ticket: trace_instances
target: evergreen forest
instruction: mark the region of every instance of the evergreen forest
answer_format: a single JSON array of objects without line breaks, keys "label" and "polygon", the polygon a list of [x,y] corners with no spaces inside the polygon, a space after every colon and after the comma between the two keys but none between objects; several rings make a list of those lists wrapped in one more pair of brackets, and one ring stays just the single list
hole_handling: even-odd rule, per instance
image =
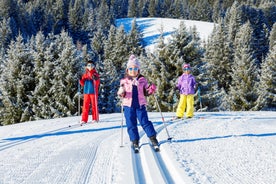
[{"label": "evergreen forest", "polygon": [[[120,79],[124,76],[126,63],[130,54],[136,54],[143,64],[143,75],[147,77],[148,81],[157,84],[157,97],[162,111],[175,112],[179,97],[179,93],[175,89],[176,80],[182,73],[181,65],[188,62],[192,67],[192,72],[198,83],[197,92],[195,96],[195,111],[257,111],[261,110],[276,111],[276,0],[0,0],[0,125],[5,125],[35,120],[72,116],[79,114],[78,105],[79,95],[83,91],[77,82],[82,74],[87,60],[93,60],[100,75],[101,84],[99,90],[99,113],[109,113],[120,112],[120,101],[117,96]],[[142,17],[157,17],[204,21],[216,23],[212,35],[204,42],[199,37],[196,28],[188,29],[183,22],[173,34],[169,43],[164,43],[164,36],[161,29],[157,45],[153,52],[146,52],[140,29],[135,20]],[[133,18],[130,32],[125,32],[124,26],[116,27],[116,20],[122,18]],[[154,98],[148,97],[148,111],[158,111]]]}]

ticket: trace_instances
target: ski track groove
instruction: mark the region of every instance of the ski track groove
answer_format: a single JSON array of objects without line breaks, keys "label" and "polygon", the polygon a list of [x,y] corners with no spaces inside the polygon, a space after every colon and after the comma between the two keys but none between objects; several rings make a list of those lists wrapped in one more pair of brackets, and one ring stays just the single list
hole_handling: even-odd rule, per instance
[{"label": "ski track groove", "polygon": [[88,149],[92,150],[91,151],[82,157],[87,158],[89,158],[85,165],[84,169],[83,170],[80,175],[81,175],[81,180],[77,182],[80,183],[84,183],[82,184],[88,183],[90,177],[91,171],[92,173],[93,166],[95,162],[98,149],[101,143],[105,139],[103,139],[104,137],[107,138],[106,135],[102,135],[102,136],[97,137],[96,142],[98,144],[93,144],[93,147]]},{"label": "ski track groove", "polygon": [[[165,183],[174,183],[178,182],[174,180],[173,176],[177,175],[179,173],[173,173],[171,172],[176,170],[174,169],[173,169],[167,164],[165,160],[162,156],[162,146],[160,146],[160,152],[155,152],[151,146],[150,141],[147,136],[143,130],[139,130],[140,138],[140,152],[136,154],[135,154],[133,150],[131,150],[132,156],[133,168],[135,183],[156,183],[160,184]],[[158,133],[164,130],[168,126],[163,124],[155,125],[155,129],[157,133]],[[168,142],[168,140],[164,141],[158,141],[160,142],[158,143],[163,142],[162,144],[166,142]],[[153,180],[157,178],[160,180],[156,181]],[[144,178],[148,178],[146,182]],[[151,178],[149,182],[148,180],[149,178]],[[156,175],[160,176],[156,177]]]},{"label": "ski track groove", "polygon": [[[93,168],[94,165],[97,158],[98,150],[98,149],[101,145],[102,142],[107,139],[114,136],[113,134],[100,134],[100,135],[94,138],[93,141],[93,145],[90,146],[87,152],[81,154],[84,154],[80,157],[87,160],[86,161],[86,162],[81,170],[78,170],[80,176],[77,182],[79,184],[85,184],[89,183],[89,182]],[[59,128],[54,130],[48,131],[44,131],[44,132],[34,136],[34,138],[29,138],[26,140],[21,140],[15,141],[11,140],[12,142],[0,146],[0,151],[17,146],[18,146],[25,143],[29,143],[32,141],[38,141],[39,139],[45,137],[42,135],[46,134],[50,134],[57,133],[77,128],[83,129],[90,128],[94,128],[89,126],[91,125],[80,126],[79,124],[75,124],[67,127]],[[62,170],[63,174],[62,177],[56,178],[52,178],[52,182],[54,180],[55,183],[67,183],[71,173],[70,170]],[[51,156],[47,162],[49,162],[55,165],[53,161],[57,158]],[[106,178],[101,178],[104,176],[99,176],[103,183],[106,183]],[[33,171],[30,171],[29,175],[30,175],[34,172],[36,168],[33,168]],[[25,180],[21,180],[22,184],[27,182]],[[109,172],[107,167],[104,169],[108,172]],[[38,166],[41,164],[39,162]]]},{"label": "ski track groove", "polygon": [[[8,139],[12,139],[10,140],[5,140],[3,141],[4,143],[3,145],[0,145],[0,151],[2,151],[25,143],[28,142],[36,140],[42,137],[43,137],[43,135],[51,134],[60,132],[61,131],[65,131],[70,130],[76,128],[80,126],[79,124],[75,124],[67,127],[64,127],[49,131],[47,131],[36,135],[35,134],[33,138],[25,138],[28,140],[24,140],[24,138],[25,137],[11,138],[5,138]],[[11,140],[13,139],[20,139],[18,140]],[[6,142],[8,143],[5,144],[5,142]],[[27,137],[29,136],[24,136]],[[1,141],[0,144],[2,143]]]}]

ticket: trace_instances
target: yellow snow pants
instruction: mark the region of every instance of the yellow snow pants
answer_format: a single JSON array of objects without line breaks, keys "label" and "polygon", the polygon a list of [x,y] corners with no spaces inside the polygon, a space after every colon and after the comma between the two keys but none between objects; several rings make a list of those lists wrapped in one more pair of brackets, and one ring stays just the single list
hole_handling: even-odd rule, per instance
[{"label": "yellow snow pants", "polygon": [[177,117],[181,117],[181,119],[184,115],[186,109],[186,117],[188,118],[193,117],[194,109],[194,96],[193,94],[189,95],[186,95],[180,94],[180,100],[177,108],[176,115]]}]

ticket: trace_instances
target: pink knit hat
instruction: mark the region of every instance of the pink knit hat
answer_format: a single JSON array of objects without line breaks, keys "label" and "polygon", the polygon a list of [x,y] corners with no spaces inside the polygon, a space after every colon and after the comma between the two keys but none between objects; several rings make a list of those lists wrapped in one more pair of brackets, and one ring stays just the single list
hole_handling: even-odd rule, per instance
[{"label": "pink knit hat", "polygon": [[139,60],[135,57],[136,56],[132,54],[129,58],[127,65],[127,68],[129,68],[129,67],[134,65],[135,66],[140,69],[140,64]]},{"label": "pink knit hat", "polygon": [[189,64],[185,64],[185,62],[182,66],[182,69],[186,69],[184,68],[190,69],[191,68]]}]

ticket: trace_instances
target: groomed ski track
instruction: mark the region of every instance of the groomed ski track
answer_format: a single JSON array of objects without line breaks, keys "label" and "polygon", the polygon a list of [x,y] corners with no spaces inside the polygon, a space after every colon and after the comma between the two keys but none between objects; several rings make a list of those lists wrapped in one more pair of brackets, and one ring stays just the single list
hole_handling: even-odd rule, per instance
[{"label": "groomed ski track", "polygon": [[[42,184],[46,183],[73,184],[127,184],[144,183],[148,184],[155,183],[197,184],[202,183],[210,184],[223,183],[227,184],[236,183],[249,184],[262,183],[266,184],[275,183],[276,153],[275,147],[276,125],[276,112],[232,112],[196,113],[195,118],[167,124],[168,136],[164,127],[160,113],[156,112],[150,112],[149,117],[158,133],[157,137],[160,144],[160,152],[156,152],[152,149],[148,139],[141,127],[138,127],[141,138],[140,143],[140,153],[136,154],[132,150],[125,126],[125,120],[123,124],[123,139],[121,139],[121,113],[100,115],[100,122],[81,126],[77,123],[81,117],[73,117],[35,121],[0,127],[0,184]],[[175,114],[171,113],[163,113],[166,121]],[[167,140],[172,136],[172,142]]]},{"label": "groomed ski track", "polygon": [[[171,136],[166,133],[165,128],[172,122],[165,122],[165,124],[161,123],[163,121],[159,122],[157,126],[155,122],[155,128],[158,133],[158,137],[160,145],[160,152],[155,152],[150,145],[150,141],[142,129],[139,133],[141,137],[140,141],[141,143],[140,153],[138,155],[132,151],[133,168],[135,179],[135,183],[141,183],[139,184],[148,183],[152,183],[152,184],[156,183],[160,184],[173,183],[180,183],[184,182],[191,183],[193,182],[187,177],[185,172],[178,171],[180,170],[174,167],[179,164],[176,164],[172,159],[168,159],[170,154],[169,149],[165,144],[170,144],[172,140],[168,140]],[[183,120],[173,123],[173,124],[181,122],[182,123],[187,121]]]},{"label": "groomed ski track", "polygon": [[[11,164],[14,164],[14,170],[10,171],[3,171],[7,174],[0,173],[3,182],[8,181],[14,183],[34,183],[34,181],[38,183],[76,183],[80,184],[93,183],[170,183],[176,183],[188,179],[183,177],[185,173],[179,173],[174,167],[173,160],[167,160],[169,152],[166,149],[166,144],[170,144],[165,134],[161,139],[164,130],[164,125],[161,120],[160,116],[157,115],[156,119],[152,119],[157,132],[161,151],[157,153],[152,149],[148,139],[141,127],[139,125],[139,132],[141,137],[140,142],[141,146],[140,153],[135,154],[131,148],[124,121],[123,134],[123,148],[121,145],[121,120],[118,115],[118,119],[109,119],[106,114],[100,123],[90,124],[80,126],[77,122],[80,117],[65,118],[61,118],[59,125],[30,125],[30,129],[34,126],[43,126],[42,131],[30,134],[24,130],[22,136],[11,137],[3,139],[0,143],[0,150],[3,156],[15,153],[11,158]],[[125,165],[122,163],[116,163],[116,158],[120,157],[120,153],[125,151],[129,153],[129,158],[125,158]],[[128,177],[119,178],[118,174],[121,173],[120,169],[124,169]],[[36,144],[36,150],[28,149],[28,143],[32,149]],[[15,129],[19,128],[22,124],[16,124]],[[35,163],[28,167],[28,162]],[[101,170],[95,169],[96,168],[101,168]],[[118,169],[118,173],[116,173],[116,169]],[[101,167],[97,166],[100,163]],[[131,162],[132,164],[126,163]]]}]

